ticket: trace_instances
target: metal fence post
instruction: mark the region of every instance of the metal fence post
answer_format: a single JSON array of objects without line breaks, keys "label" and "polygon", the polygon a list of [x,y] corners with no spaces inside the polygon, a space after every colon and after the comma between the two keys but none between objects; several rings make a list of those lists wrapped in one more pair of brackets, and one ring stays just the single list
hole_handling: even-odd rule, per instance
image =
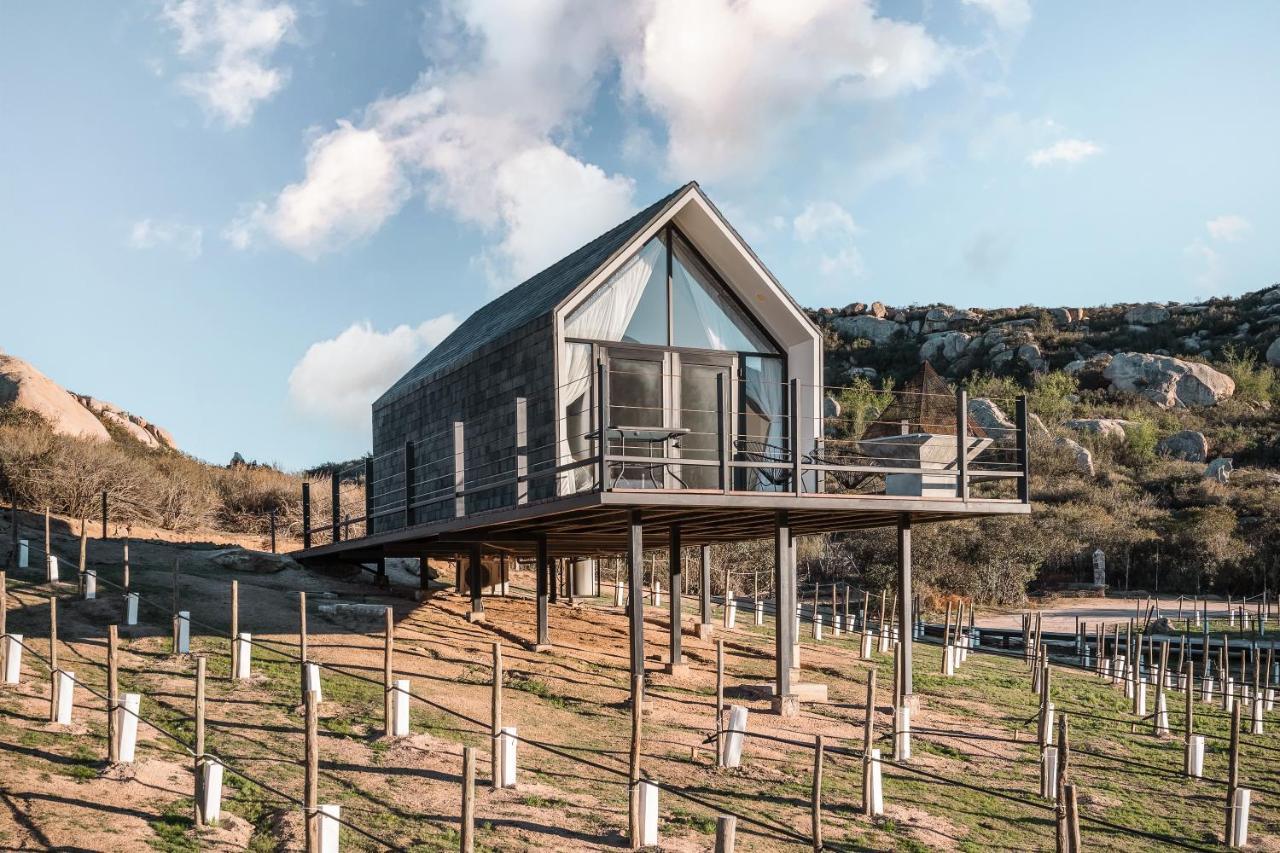
[{"label": "metal fence post", "polygon": [[340,492],[340,472],[336,470],[331,474],[331,515],[332,541],[336,543],[341,540],[341,532],[340,523],[341,519]]},{"label": "metal fence post", "polygon": [[369,456],[364,459],[364,488],[365,492],[364,499],[365,533],[365,537],[373,534],[373,527],[372,508],[373,504],[372,497],[374,477],[374,466],[373,457]]},{"label": "metal fence post", "polygon": [[967,501],[969,497],[968,466],[968,435],[967,392],[963,387],[956,390],[957,457],[958,475],[956,491],[956,496],[961,499]]},{"label": "metal fence post", "polygon": [[1021,475],[1018,481],[1018,498],[1024,503],[1029,503],[1030,467],[1028,433],[1028,419],[1027,400],[1025,395],[1019,395],[1016,401],[1015,411],[1016,425],[1017,454]]},{"label": "metal fence post", "polygon": [[309,549],[311,545],[310,504],[310,485],[307,481],[302,484],[302,528],[304,549]]},{"label": "metal fence post", "polygon": [[596,382],[597,412],[596,416],[598,481],[597,486],[600,491],[608,490],[608,417],[609,411],[608,372],[606,363],[602,360],[597,362]]}]

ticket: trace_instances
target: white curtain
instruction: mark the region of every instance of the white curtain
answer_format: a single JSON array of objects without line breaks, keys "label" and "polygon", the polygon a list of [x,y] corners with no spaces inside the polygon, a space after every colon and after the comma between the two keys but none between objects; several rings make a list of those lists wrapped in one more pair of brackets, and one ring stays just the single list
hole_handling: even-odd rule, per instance
[{"label": "white curtain", "polygon": [[[767,434],[762,439],[768,445],[767,452],[770,457],[781,456],[785,441],[785,426],[783,420],[783,386],[781,360],[772,358],[748,358],[747,362],[745,392],[749,400],[755,403],[768,420]],[[777,488],[768,482],[763,471],[756,469],[757,479],[756,490],[770,490]]]},{"label": "white curtain", "polygon": [[[576,308],[565,324],[565,337],[604,341],[620,341],[629,325],[654,270],[661,264],[665,265],[665,245],[656,237],[648,243],[581,305]],[[569,407],[590,390],[592,382],[591,347],[568,345],[565,354],[565,371],[560,398],[565,404],[562,414],[568,432]],[[584,467],[564,474],[560,479],[560,494],[571,493],[591,485],[593,472]],[[586,457],[589,445],[581,436],[567,436],[559,458],[564,462]]]}]

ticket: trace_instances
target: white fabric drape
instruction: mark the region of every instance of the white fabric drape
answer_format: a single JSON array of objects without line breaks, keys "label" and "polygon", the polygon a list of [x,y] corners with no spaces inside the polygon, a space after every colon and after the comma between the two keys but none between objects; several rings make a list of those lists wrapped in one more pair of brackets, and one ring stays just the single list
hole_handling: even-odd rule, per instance
[{"label": "white fabric drape", "polygon": [[[565,337],[604,341],[620,341],[634,315],[649,280],[658,264],[665,264],[665,248],[661,240],[655,238],[648,243],[581,305],[576,309],[565,324]],[[590,391],[592,382],[591,347],[568,345],[566,349],[565,374],[560,397],[566,403],[562,413],[567,431],[569,406]],[[572,493],[591,484],[593,472],[584,467],[566,473],[560,479],[560,493]],[[567,436],[560,454],[562,461],[585,458],[589,452],[589,440],[580,436]]]},{"label": "white fabric drape", "polygon": [[[768,446],[768,455],[781,457],[784,443],[785,427],[783,420],[783,385],[780,359],[759,358],[759,370],[748,360],[746,372],[745,392],[749,400],[754,402],[768,420],[767,435],[762,438]],[[761,470],[756,470],[757,479],[756,490],[770,490],[774,487],[770,484]]]}]

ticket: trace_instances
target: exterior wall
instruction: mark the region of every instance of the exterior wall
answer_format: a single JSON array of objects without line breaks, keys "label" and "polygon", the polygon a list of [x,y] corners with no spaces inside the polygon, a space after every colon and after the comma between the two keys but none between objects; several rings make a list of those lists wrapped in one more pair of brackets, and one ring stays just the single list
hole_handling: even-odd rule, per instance
[{"label": "exterior wall", "polygon": [[[549,315],[533,321],[485,347],[443,375],[429,377],[405,393],[373,410],[374,487],[372,493],[373,513],[399,506],[397,513],[375,519],[374,532],[404,528],[404,448],[406,441],[414,441],[414,491],[419,501],[438,494],[440,501],[415,509],[415,524],[453,516],[453,422],[463,421],[467,488],[513,475],[515,467],[515,398],[527,398],[529,465],[532,474],[554,465],[555,416],[555,365],[553,328]],[[505,486],[467,497],[466,510],[468,514],[515,504],[515,486]],[[549,476],[529,484],[529,500],[533,501],[554,495],[554,478]]]}]

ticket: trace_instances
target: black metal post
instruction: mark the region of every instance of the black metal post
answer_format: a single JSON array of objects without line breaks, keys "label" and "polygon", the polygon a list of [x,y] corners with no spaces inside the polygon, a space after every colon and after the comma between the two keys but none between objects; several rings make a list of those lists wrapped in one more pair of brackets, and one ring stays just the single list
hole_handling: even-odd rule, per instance
[{"label": "black metal post", "polygon": [[309,549],[311,546],[310,505],[310,485],[307,481],[302,484],[302,528],[304,549]]},{"label": "black metal post", "polygon": [[968,428],[967,405],[967,392],[963,387],[956,390],[957,457],[958,475],[956,490],[956,496],[967,501],[969,496],[968,467]]},{"label": "black metal post", "polygon": [[536,644],[540,647],[549,646],[548,610],[550,571],[550,559],[547,537],[543,535],[538,537],[536,544],[537,550],[536,580],[537,594],[537,635]]},{"label": "black metal post", "polygon": [[596,384],[597,388],[597,414],[598,490],[603,491],[608,490],[608,417],[609,413],[608,370],[606,363],[601,359],[597,364]]},{"label": "black metal post", "polygon": [[799,387],[797,379],[793,378],[789,382],[789,438],[792,466],[793,491],[798,495],[802,492],[802,458],[800,448],[799,413]]},{"label": "black metal post", "polygon": [[269,512],[270,526],[270,541],[271,553],[275,554],[277,551],[277,534],[276,511],[273,507]]},{"label": "black metal post", "polygon": [[779,510],[775,516],[775,658],[776,672],[774,710],[782,714],[795,713],[791,674],[795,641],[796,605],[795,569],[788,512]]},{"label": "black metal post", "polygon": [[636,684],[636,679],[644,677],[643,566],[643,535],[642,512],[637,509],[628,510],[627,545],[628,576],[629,588],[628,607],[630,638],[630,672],[632,683]]},{"label": "black metal post", "polygon": [[1018,498],[1024,503],[1029,503],[1030,467],[1027,399],[1025,395],[1019,395],[1016,401],[1015,411],[1017,451],[1018,461],[1021,468],[1021,476],[1018,480]]},{"label": "black metal post", "polygon": [[108,538],[108,494],[107,490],[103,490],[101,496],[101,509],[102,531],[102,537],[104,540]]},{"label": "black metal post", "polygon": [[365,536],[373,534],[373,515],[372,511],[373,503],[374,467],[372,456],[365,458],[364,469],[364,500]]},{"label": "black metal post", "polygon": [[682,559],[681,530],[679,524],[671,524],[669,534],[669,579],[670,583],[669,596],[669,664],[673,669],[683,663],[682,648]]},{"label": "black metal post", "polygon": [[717,387],[716,392],[717,439],[720,487],[725,494],[731,490],[732,485],[729,462],[731,453],[729,443],[730,434],[729,425],[727,420],[729,409],[726,393],[725,373],[719,372],[716,378]]},{"label": "black metal post", "polygon": [[340,472],[336,470],[331,474],[331,511],[332,541],[336,543],[341,540],[341,530],[340,526],[341,520],[340,489]]},{"label": "black metal post", "polygon": [[469,569],[468,580],[471,608],[471,617],[473,621],[483,619],[484,607],[481,593],[483,581],[482,547],[478,542],[471,546],[469,558]]}]

